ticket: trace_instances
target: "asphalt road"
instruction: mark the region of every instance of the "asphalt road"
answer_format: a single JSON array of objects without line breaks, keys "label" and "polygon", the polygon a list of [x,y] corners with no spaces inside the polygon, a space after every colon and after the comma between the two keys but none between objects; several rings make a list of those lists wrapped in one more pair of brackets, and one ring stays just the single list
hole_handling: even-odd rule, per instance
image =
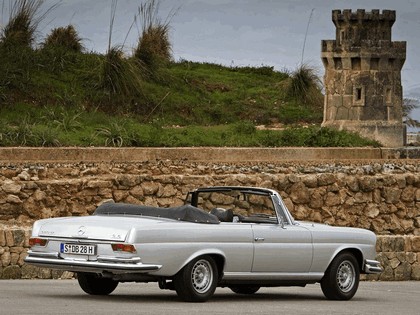
[{"label": "asphalt road", "polygon": [[218,288],[212,299],[205,303],[189,303],[181,302],[173,291],[161,291],[155,283],[145,284],[136,284],[132,283],[122,284],[109,296],[102,297],[86,295],[79,287],[77,281],[73,280],[0,280],[0,314],[55,314],[114,314],[169,314],[173,315],[180,314],[308,314],[322,315],[327,314],[394,314],[403,315],[420,314],[420,282],[361,282],[357,295],[350,301],[329,301],[324,299],[319,285],[309,285],[304,288],[262,288],[257,294],[250,296],[237,295],[225,288]]}]

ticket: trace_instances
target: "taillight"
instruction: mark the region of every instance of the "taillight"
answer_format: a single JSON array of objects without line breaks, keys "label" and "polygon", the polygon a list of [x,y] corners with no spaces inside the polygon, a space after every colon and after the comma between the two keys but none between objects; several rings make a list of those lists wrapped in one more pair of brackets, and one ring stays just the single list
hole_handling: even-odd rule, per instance
[{"label": "taillight", "polygon": [[34,246],[40,246],[45,247],[47,245],[48,241],[48,240],[40,238],[33,237],[35,238],[30,238],[29,240],[29,244],[31,247]]},{"label": "taillight", "polygon": [[117,243],[115,244],[111,244],[113,251],[117,252],[121,252],[136,253],[136,248],[133,246],[135,245],[129,244]]}]

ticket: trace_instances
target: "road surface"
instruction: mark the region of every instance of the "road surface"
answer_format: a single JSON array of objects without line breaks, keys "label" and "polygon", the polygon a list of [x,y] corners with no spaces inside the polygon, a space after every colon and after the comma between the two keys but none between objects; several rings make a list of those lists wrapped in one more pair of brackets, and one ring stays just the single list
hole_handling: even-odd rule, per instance
[{"label": "road surface", "polygon": [[110,296],[89,296],[80,289],[76,280],[0,280],[0,314],[55,314],[87,314],[91,315],[100,314],[169,314],[173,315],[182,314],[278,314],[282,315],[309,314],[313,315],[334,314],[378,314],[383,315],[392,314],[403,315],[420,314],[420,282],[361,282],[356,296],[350,301],[329,301],[325,299],[318,284],[308,286],[304,288],[262,288],[257,294],[250,296],[238,295],[225,288],[218,288],[212,299],[205,303],[186,303],[179,300],[174,291],[163,291],[159,289],[156,283],[144,284],[127,283],[121,284]]}]

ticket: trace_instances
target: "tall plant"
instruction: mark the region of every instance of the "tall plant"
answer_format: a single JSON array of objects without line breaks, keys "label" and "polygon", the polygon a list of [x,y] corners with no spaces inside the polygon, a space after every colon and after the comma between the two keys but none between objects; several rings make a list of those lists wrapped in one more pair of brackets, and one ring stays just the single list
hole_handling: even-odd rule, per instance
[{"label": "tall plant", "polygon": [[160,5],[159,0],[149,0],[139,6],[138,15],[142,22],[141,29],[141,34],[139,38],[137,46],[134,52],[134,57],[150,68],[156,67],[163,63],[169,62],[172,58],[172,46],[169,38],[170,22],[176,11],[171,11],[164,21],[160,19],[158,14]]},{"label": "tall plant", "polygon": [[11,5],[8,23],[1,29],[0,36],[0,41],[3,45],[32,47],[34,43],[36,34],[39,24],[57,5],[53,5],[42,13],[40,12],[45,0],[15,0]]},{"label": "tall plant", "polygon": [[420,108],[420,101],[416,99],[408,98],[404,98],[403,100],[403,104],[402,108],[403,112],[403,121],[407,126],[416,128],[420,128],[420,121],[412,117],[412,111],[416,109]]},{"label": "tall plant", "polygon": [[323,97],[321,92],[322,84],[320,79],[314,69],[305,64],[301,64],[296,70],[291,73],[290,78],[289,84],[287,92],[289,96],[294,98],[298,101],[306,105],[310,105],[316,107],[322,107],[323,101]]},{"label": "tall plant", "polygon": [[110,27],[109,32],[108,49],[102,64],[101,72],[100,85],[111,95],[118,95],[123,97],[128,96],[133,96],[139,92],[140,92],[141,81],[141,77],[139,69],[136,64],[136,61],[125,58],[123,51],[123,47],[116,45],[112,46],[112,35],[117,5],[117,1],[113,0],[111,4]]},{"label": "tall plant", "polygon": [[43,48],[59,48],[75,52],[82,52],[84,48],[82,44],[82,40],[73,25],[69,25],[66,27],[60,27],[53,29],[49,35],[46,38],[43,44]]}]

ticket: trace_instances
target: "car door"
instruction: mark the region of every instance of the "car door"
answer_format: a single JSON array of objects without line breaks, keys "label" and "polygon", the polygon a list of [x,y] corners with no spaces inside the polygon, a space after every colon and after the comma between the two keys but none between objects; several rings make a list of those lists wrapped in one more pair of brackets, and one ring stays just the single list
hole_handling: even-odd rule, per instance
[{"label": "car door", "polygon": [[265,272],[288,273],[305,273],[309,272],[312,263],[313,251],[311,232],[305,228],[298,225],[290,224],[280,225],[282,224],[254,223],[252,227],[254,239],[254,257],[253,261],[252,272]]}]

